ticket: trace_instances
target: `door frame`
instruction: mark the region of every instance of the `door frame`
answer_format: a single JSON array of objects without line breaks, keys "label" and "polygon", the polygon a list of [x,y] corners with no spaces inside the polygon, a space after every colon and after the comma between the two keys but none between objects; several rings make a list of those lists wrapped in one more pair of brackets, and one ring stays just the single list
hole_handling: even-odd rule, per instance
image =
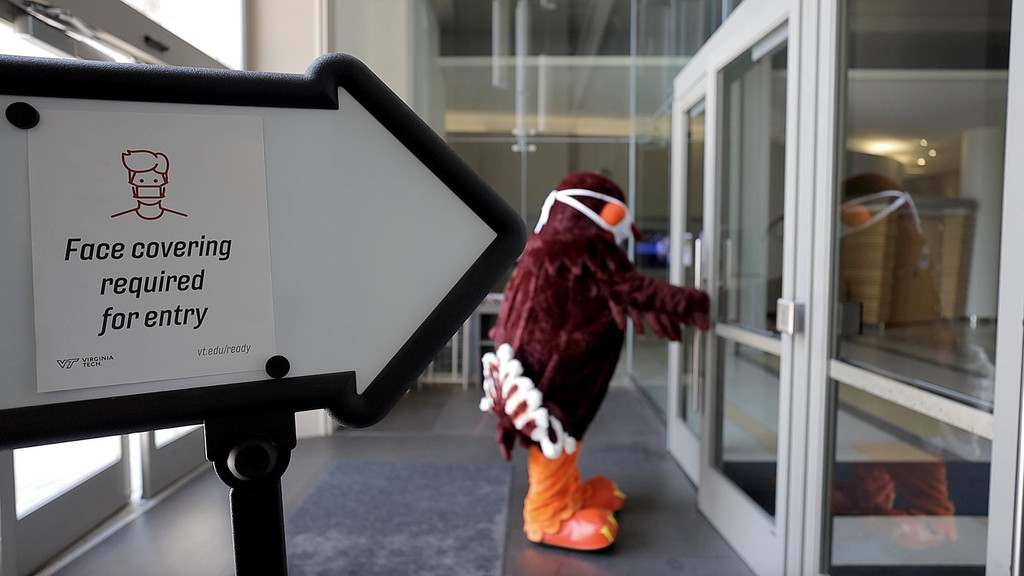
[{"label": "door frame", "polygon": [[206,444],[205,429],[202,425],[195,428],[160,446],[156,442],[157,431],[148,431],[140,434],[139,464],[142,468],[141,481],[141,498],[152,498],[198,468],[209,464],[205,450]]},{"label": "door frame", "polygon": [[[742,3],[676,78],[675,89],[678,96],[674,104],[674,126],[678,131],[673,156],[673,216],[681,214],[682,193],[685,183],[686,168],[682,156],[686,112],[703,97],[706,117],[704,199],[708,286],[716,286],[718,272],[714,263],[718,247],[713,244],[719,229],[716,213],[719,179],[722,71],[747,51],[784,28],[787,42],[787,107],[784,200],[787,210],[784,224],[787,241],[783,266],[783,298],[804,300],[812,277],[807,249],[798,255],[792,248],[801,244],[794,235],[807,233],[807,228],[796,223],[814,212],[797,204],[799,82],[801,69],[800,12],[797,0],[748,0]],[[790,481],[802,478],[806,459],[789,457],[805,453],[799,448],[806,443],[806,426],[794,431],[793,406],[806,402],[806,369],[795,369],[794,358],[807,359],[807,333],[780,336],[780,379],[778,449],[778,497],[775,518],[771,518],[712,466],[710,444],[716,434],[712,390],[704,394],[700,457],[697,475],[700,508],[733,547],[758,574],[783,574],[799,570],[801,547],[786,535],[803,533],[803,484]],[[691,458],[684,434],[677,430],[679,384],[677,375],[670,404],[676,412],[670,420],[672,450],[681,463]],[[702,353],[708,387],[715,381],[712,346],[708,345]],[[678,371],[680,350],[677,344],[672,355],[674,371]],[[716,339],[714,327],[705,338],[709,345]],[[680,243],[681,228],[672,233]],[[759,528],[750,529],[751,523],[759,523]]]},{"label": "door frame", "polygon": [[827,495],[831,481],[829,465],[834,444],[834,426],[829,422],[834,400],[829,390],[829,360],[831,353],[833,274],[838,248],[835,242],[836,219],[818,217],[823,214],[836,214],[837,203],[834,193],[836,160],[840,152],[837,144],[838,114],[843,108],[839,79],[840,0],[801,0],[798,36],[803,40],[798,75],[800,98],[807,103],[799,118],[797,155],[810,160],[802,163],[797,171],[797,187],[801,192],[797,209],[803,226],[796,247],[798,267],[803,271],[794,287],[796,300],[807,303],[802,345],[794,350],[793,367],[803,372],[800,377],[794,376],[794,394],[801,402],[803,417],[793,425],[792,450],[804,458],[799,474],[793,475],[793,494],[799,495],[800,505],[791,507],[791,514],[801,514],[802,534],[786,541],[787,564],[799,568],[798,572],[820,574],[828,564],[828,548],[824,544],[831,541]]},{"label": "door frame", "polygon": [[[836,213],[836,160],[843,151],[839,137],[839,115],[844,109],[840,51],[844,21],[842,0],[778,0],[746,0],[676,77],[673,125],[673,218],[681,215],[685,177],[685,113],[703,97],[709,131],[705,144],[705,204],[709,207],[716,185],[715,159],[719,153],[713,123],[718,125],[719,72],[767,29],[780,10],[789,24],[789,56],[786,189],[787,203],[800,196],[792,219],[787,209],[786,236],[796,241],[787,253],[783,297],[806,303],[804,333],[782,338],[783,355],[789,357],[788,399],[782,400],[780,423],[780,475],[786,473],[785,506],[779,521],[786,573],[823,573],[829,562],[828,491],[833,440],[832,407],[832,305],[836,259],[836,219],[824,216]],[[1024,303],[1018,288],[1024,280],[1024,267],[1016,255],[1024,251],[1024,237],[1012,232],[1024,213],[1024,196],[1004,192],[999,286],[996,385],[992,452],[987,566],[990,573],[1014,573],[1022,568],[1024,525],[1024,403]],[[1024,148],[1024,110],[1008,106],[1004,191],[1024,189],[1024,164],[1008,161]],[[1014,102],[1024,91],[1024,42],[1017,42],[1024,29],[1024,11],[1019,7],[1012,13],[1008,102]],[[693,457],[693,446],[680,441],[677,407],[669,419],[669,449],[679,462]],[[678,407],[678,344],[669,357],[673,363],[670,405]],[[716,490],[707,480],[705,460],[692,477],[703,494]],[[673,254],[680,254],[682,227],[673,229]],[[733,537],[726,535],[733,547],[740,551]],[[757,569],[749,556],[740,554]]]},{"label": "door frame", "polygon": [[[812,160],[801,167],[798,176],[800,190],[813,190],[801,195],[800,210],[812,215],[805,220],[813,229],[796,248],[822,270],[806,283],[797,282],[797,291],[808,287],[807,301],[807,357],[794,365],[806,367],[806,415],[802,423],[802,451],[807,461],[800,481],[805,499],[803,538],[791,538],[786,547],[790,558],[798,559],[807,573],[824,574],[830,563],[830,526],[828,500],[835,437],[833,379],[843,380],[842,375],[855,371],[858,380],[878,380],[877,390],[893,389],[892,382],[833,360],[832,326],[837,320],[833,305],[839,249],[836,239],[837,218],[814,218],[813,214],[837,214],[837,165],[846,148],[841,145],[841,117],[845,109],[845,65],[842,52],[843,31],[845,26],[844,0],[801,0],[802,37],[815,39],[801,53],[804,63],[801,73],[801,92],[810,104],[801,121],[799,155]],[[1024,252],[1024,237],[1012,232],[1024,213],[1024,196],[1005,192],[1024,187],[1024,164],[1010,161],[1014,151],[1024,150],[1024,113],[1010,105],[1007,112],[999,289],[994,418],[973,425],[982,430],[991,425],[992,449],[986,566],[987,574],[1016,574],[1021,568],[1021,520],[1024,495],[1024,460],[1019,446],[1024,446],[1022,360],[1024,353],[1024,301],[1019,296],[1019,287],[1024,280],[1024,267],[1014,255]],[[1016,94],[1024,94],[1024,43],[1018,41],[1024,27],[1024,12],[1019,5],[1012,13],[1008,104]],[[950,400],[943,421],[971,422],[974,410]],[[973,432],[988,436],[967,425]]]},{"label": "door frame", "polygon": [[1022,418],[1024,407],[1024,361],[1024,332],[1021,327],[1024,322],[1024,301],[1018,289],[1024,281],[1024,268],[1019,255],[1024,252],[1024,236],[1016,232],[1024,212],[1024,195],[1007,192],[1020,190],[1024,185],[1024,164],[1016,160],[1024,149],[1024,110],[1010,104],[1024,95],[1024,7],[1018,2],[1012,7],[1003,190],[1003,199],[998,310],[993,429],[989,515],[986,566],[989,574],[1019,574],[1022,569],[1022,518],[1024,503],[1024,425]]},{"label": "door frame", "polygon": [[[684,265],[681,257],[684,252],[684,236],[689,215],[687,194],[689,178],[688,157],[688,140],[684,135],[689,134],[689,112],[701,102],[706,102],[703,71],[698,63],[695,69],[700,71],[699,78],[684,91],[682,74],[676,78],[672,114],[672,131],[680,137],[672,139],[671,147],[670,238],[670,254],[674,255],[670,262],[669,279],[672,284],[681,286],[684,282]],[[684,342],[672,341],[669,345],[668,370],[668,407],[666,416],[667,448],[694,484],[699,486],[701,470],[700,439],[683,420],[685,415],[680,412],[684,390],[680,371],[683,367]],[[695,251],[697,246],[691,242],[690,250]],[[692,260],[702,257],[695,254]],[[704,338],[699,332],[695,337]],[[699,392],[695,398],[703,397]],[[696,409],[703,414],[702,407]],[[689,66],[694,66],[695,59]]]}]

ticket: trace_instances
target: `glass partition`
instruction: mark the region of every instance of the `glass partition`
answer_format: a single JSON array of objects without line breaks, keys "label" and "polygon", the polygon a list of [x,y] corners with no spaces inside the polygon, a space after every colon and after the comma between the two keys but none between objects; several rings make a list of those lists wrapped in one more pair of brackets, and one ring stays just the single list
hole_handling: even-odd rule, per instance
[{"label": "glass partition", "polygon": [[778,461],[778,436],[780,380],[780,361],[779,356],[760,347],[718,337],[716,351],[718,368],[715,388],[720,395],[715,466],[754,502],[773,517],[776,512]]},{"label": "glass partition", "polygon": [[984,574],[986,549],[991,441],[846,385],[836,383],[838,400],[836,434],[832,471],[831,508],[832,536],[832,576],[851,574]]},{"label": "glass partition", "polygon": [[776,300],[781,296],[782,270],[786,96],[786,73],[787,51],[784,47],[770,54],[758,54],[760,46],[738,59],[723,72],[722,85],[723,95],[722,158],[720,173],[719,249],[720,279],[716,296],[719,321],[734,323],[761,332],[774,332]]},{"label": "glass partition", "polygon": [[15,484],[15,500],[18,519],[23,518],[45,504],[64,494],[87,479],[119,462],[123,456],[120,436],[109,437],[54,444],[14,450]]},{"label": "glass partition", "polygon": [[772,517],[776,513],[781,355],[781,339],[775,331],[775,301],[781,296],[786,138],[786,97],[788,49],[784,27],[732,60],[720,73],[721,122],[719,132],[716,248],[718,273],[713,301],[718,308],[714,354],[717,366],[715,373],[715,466]]},{"label": "glass partition", "polygon": [[[629,247],[639,268],[649,275],[667,278],[672,79],[738,2],[717,0],[609,0],[595,3],[587,0],[452,0],[434,5],[439,19],[441,55],[439,61],[445,98],[445,134],[452,147],[519,212],[531,230],[550,187],[574,171],[598,171],[614,179],[625,190],[643,239]],[[667,399],[667,343],[648,334],[628,339],[620,369],[631,374],[663,412]]]},{"label": "glass partition", "polygon": [[846,62],[845,156],[841,160],[838,302],[839,316],[838,358],[988,411],[992,409],[998,267],[1005,128],[1010,1],[1002,0],[970,2],[891,3],[874,0],[852,0],[847,3]]},{"label": "glass partition", "polygon": [[[686,219],[685,223],[684,254],[679,254],[684,269],[683,285],[703,287],[704,271],[699,269],[699,259],[703,258],[703,244],[705,128],[706,124],[705,103],[701,101],[687,112],[687,144],[686,148],[687,178],[685,184]],[[680,380],[683,384],[683,392],[680,397],[679,413],[692,432],[699,437],[701,428],[701,399],[695,389],[701,376],[697,372],[701,345],[695,341],[703,336],[690,329],[684,336]]]},{"label": "glass partition", "polygon": [[[670,196],[670,144],[671,106],[665,106],[662,113],[647,119],[639,128],[636,150],[636,191],[633,211],[635,222],[643,237],[635,243],[634,261],[637,269],[645,275],[665,280],[669,280],[670,240]],[[633,337],[632,373],[635,380],[645,391],[662,413],[666,413],[668,398],[668,362],[669,346],[667,342],[647,330]]]},{"label": "glass partition", "polygon": [[996,336],[1011,5],[1009,0],[906,2],[846,0],[841,34],[840,151],[837,169],[835,335],[832,365],[835,438],[831,472],[831,574],[983,574],[986,554]]}]

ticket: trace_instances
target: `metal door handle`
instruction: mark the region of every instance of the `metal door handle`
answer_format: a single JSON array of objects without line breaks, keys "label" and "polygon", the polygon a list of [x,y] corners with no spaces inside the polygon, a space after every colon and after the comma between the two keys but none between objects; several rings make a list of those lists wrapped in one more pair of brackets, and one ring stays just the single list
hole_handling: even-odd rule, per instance
[{"label": "metal door handle", "polygon": [[703,332],[699,330],[694,336],[692,347],[692,381],[690,399],[692,408],[695,413],[701,413],[702,409],[704,392],[704,379],[703,360],[701,357],[702,350]]},{"label": "metal door handle", "polygon": [[791,336],[803,332],[804,328],[804,304],[799,302],[780,298],[777,300],[776,319],[776,330],[781,333],[790,335]]},{"label": "metal door handle", "polygon": [[724,287],[728,290],[732,288],[734,279],[733,276],[733,268],[734,264],[733,259],[733,242],[731,238],[727,238],[723,240],[724,252],[724,273],[721,282]]},{"label": "metal door handle", "polygon": [[[691,367],[691,405],[696,413],[702,412],[704,388],[704,364],[701,356],[704,333],[698,330],[694,335],[692,346]],[[694,269],[694,288],[703,289],[704,284],[703,271],[703,262],[704,258],[702,238],[698,237],[694,241],[694,251],[693,255]]]}]

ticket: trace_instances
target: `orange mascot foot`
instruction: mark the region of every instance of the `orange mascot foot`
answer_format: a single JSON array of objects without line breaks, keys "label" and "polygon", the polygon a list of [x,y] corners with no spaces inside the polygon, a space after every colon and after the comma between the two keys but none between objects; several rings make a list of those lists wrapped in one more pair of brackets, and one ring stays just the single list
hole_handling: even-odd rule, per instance
[{"label": "orange mascot foot", "polygon": [[590,551],[606,548],[614,542],[618,532],[618,525],[613,513],[607,510],[595,508],[586,508],[578,511],[569,519],[562,521],[559,532],[551,534],[544,534],[540,542],[547,545],[575,550]]},{"label": "orange mascot foot", "polygon": [[605,477],[599,475],[595,475],[582,484],[586,487],[583,502],[583,508],[599,508],[609,510],[613,512],[621,510],[626,499],[626,494],[621,491],[615,482]]}]

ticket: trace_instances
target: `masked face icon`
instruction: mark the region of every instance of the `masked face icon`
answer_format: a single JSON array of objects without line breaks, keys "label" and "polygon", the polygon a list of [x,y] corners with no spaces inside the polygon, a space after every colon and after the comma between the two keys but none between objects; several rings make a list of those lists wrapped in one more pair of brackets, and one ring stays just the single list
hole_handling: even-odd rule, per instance
[{"label": "masked face icon", "polygon": [[129,150],[122,154],[122,164],[128,172],[128,181],[132,188],[133,198],[138,202],[136,207],[111,216],[115,217],[133,213],[146,220],[156,220],[168,212],[186,217],[184,213],[169,209],[161,205],[166,193],[165,188],[168,182],[169,161],[167,156],[163,153],[146,150]]}]

